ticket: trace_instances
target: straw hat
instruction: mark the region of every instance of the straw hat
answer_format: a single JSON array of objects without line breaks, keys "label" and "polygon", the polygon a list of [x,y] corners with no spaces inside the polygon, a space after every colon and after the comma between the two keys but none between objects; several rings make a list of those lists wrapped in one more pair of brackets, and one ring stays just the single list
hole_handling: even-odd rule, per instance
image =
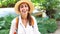
[{"label": "straw hat", "polygon": [[14,7],[17,14],[21,14],[20,13],[18,10],[19,5],[24,2],[25,2],[29,5],[30,9],[29,13],[32,13],[34,9],[34,7],[31,1],[25,0],[20,0],[22,1],[18,1],[15,5],[15,7]]}]

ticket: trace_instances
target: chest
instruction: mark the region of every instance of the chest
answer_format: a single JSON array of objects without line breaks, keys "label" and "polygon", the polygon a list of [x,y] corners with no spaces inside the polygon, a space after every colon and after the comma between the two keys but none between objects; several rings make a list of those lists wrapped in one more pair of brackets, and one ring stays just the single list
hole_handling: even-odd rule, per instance
[{"label": "chest", "polygon": [[33,34],[34,32],[33,27],[31,26],[29,26],[29,23],[26,28],[21,24],[19,24],[18,29],[18,34]]}]

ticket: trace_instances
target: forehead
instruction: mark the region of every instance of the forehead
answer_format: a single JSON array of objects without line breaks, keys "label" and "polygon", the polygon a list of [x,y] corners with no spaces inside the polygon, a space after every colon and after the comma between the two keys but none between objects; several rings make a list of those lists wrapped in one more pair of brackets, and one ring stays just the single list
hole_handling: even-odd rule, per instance
[{"label": "forehead", "polygon": [[24,2],[23,2],[19,5],[28,5],[28,3]]}]

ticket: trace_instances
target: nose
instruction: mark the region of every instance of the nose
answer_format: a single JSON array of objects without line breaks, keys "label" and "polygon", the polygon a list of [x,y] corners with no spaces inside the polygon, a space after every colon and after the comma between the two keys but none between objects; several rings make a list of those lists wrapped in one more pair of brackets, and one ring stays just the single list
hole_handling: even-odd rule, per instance
[{"label": "nose", "polygon": [[26,7],[23,7],[23,10],[26,10]]}]

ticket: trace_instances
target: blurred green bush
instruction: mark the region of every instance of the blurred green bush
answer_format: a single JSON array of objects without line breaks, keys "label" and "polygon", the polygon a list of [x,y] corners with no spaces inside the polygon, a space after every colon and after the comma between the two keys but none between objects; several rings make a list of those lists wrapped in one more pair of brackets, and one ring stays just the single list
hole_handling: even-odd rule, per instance
[{"label": "blurred green bush", "polygon": [[38,24],[39,31],[43,34],[47,34],[50,33],[55,32],[57,28],[57,24],[55,19],[44,18],[36,17]]},{"label": "blurred green bush", "polygon": [[10,14],[11,15],[7,15],[5,16],[0,18],[1,19],[3,20],[0,20],[0,26],[1,28],[0,29],[9,29],[11,24],[11,22],[15,16],[14,16]]},{"label": "blurred green bush", "polygon": [[11,21],[12,21],[15,16],[16,18],[16,16],[9,14],[11,15],[7,15],[3,17],[0,17],[0,34],[9,34],[10,24],[11,26]]},{"label": "blurred green bush", "polygon": [[0,30],[0,34],[9,34],[9,29],[2,29],[4,30]]},{"label": "blurred green bush", "polygon": [[56,9],[56,14],[54,14],[54,18],[57,20],[60,20],[60,9],[58,9],[57,11]]},{"label": "blurred green bush", "polygon": [[14,7],[15,3],[20,0],[0,0],[0,7]]}]

